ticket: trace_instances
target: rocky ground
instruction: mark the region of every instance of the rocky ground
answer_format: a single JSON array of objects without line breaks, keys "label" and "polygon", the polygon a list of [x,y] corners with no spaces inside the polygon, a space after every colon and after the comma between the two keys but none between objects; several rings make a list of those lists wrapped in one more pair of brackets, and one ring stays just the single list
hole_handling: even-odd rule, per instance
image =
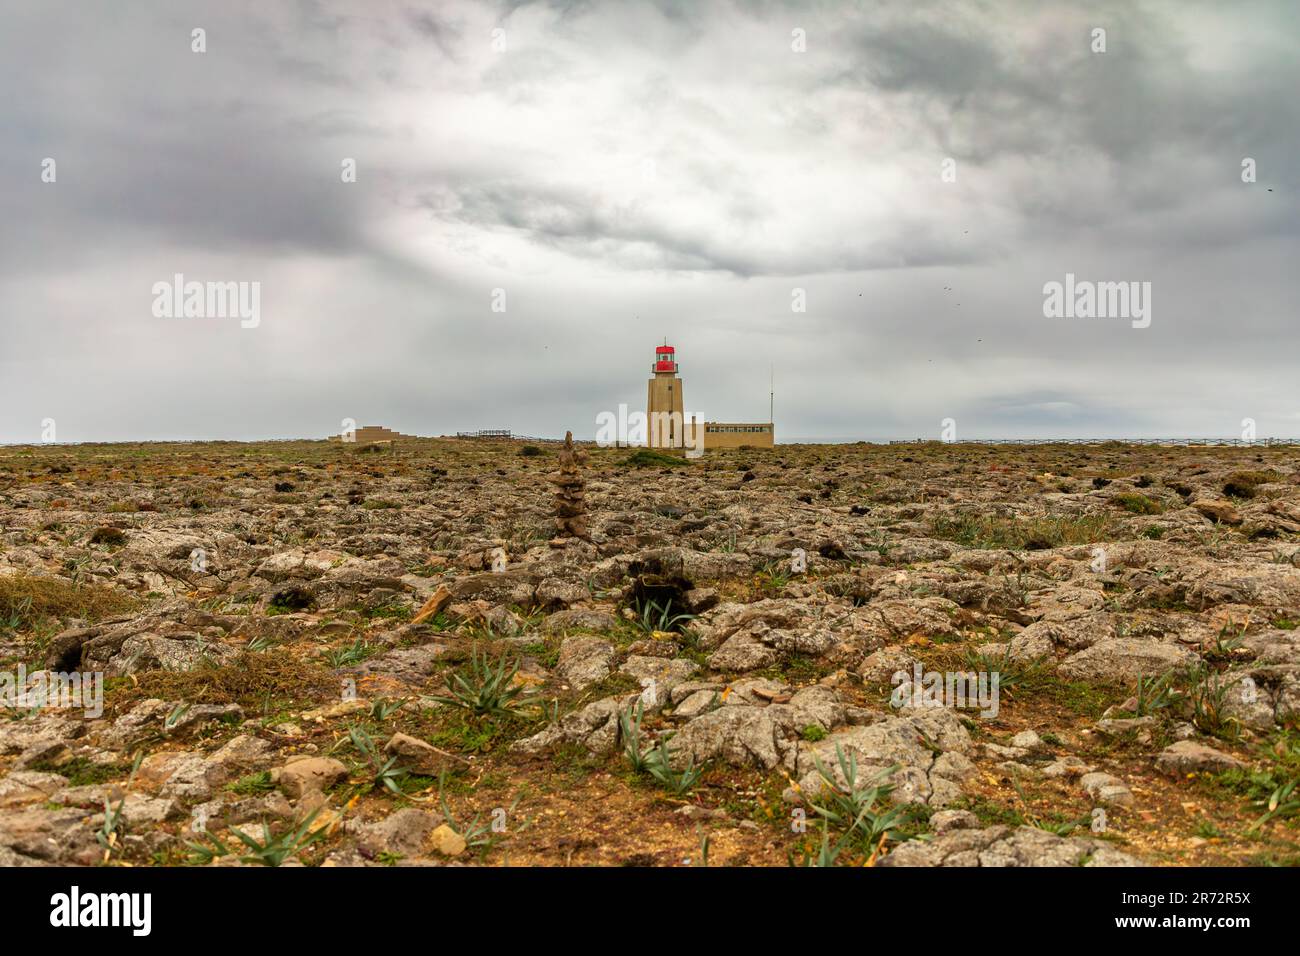
[{"label": "rocky ground", "polygon": [[[13,695],[0,710],[0,864],[221,865],[786,865],[1255,865],[1300,863],[1300,458],[1295,449],[914,445],[781,446],[668,463],[622,450],[593,448],[566,500],[585,503],[587,538],[557,538],[551,485],[559,450],[507,442],[435,440],[366,447],[318,442],[0,448],[0,671],[103,672],[104,712],[95,719]],[[896,700],[894,674],[997,673],[998,713]]]}]

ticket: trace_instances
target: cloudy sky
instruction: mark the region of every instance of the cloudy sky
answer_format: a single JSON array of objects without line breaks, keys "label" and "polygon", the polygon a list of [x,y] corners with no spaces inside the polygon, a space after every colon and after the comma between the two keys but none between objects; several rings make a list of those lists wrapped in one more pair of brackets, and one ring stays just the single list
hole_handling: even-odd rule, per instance
[{"label": "cloudy sky", "polygon": [[[826,2],[650,0],[552,2],[3,0],[0,28],[0,442],[39,442],[44,419],[54,419],[58,440],[323,437],[349,418],[425,435],[494,427],[537,436],[593,436],[600,411],[643,408],[652,349],[665,338],[679,350],[688,409],[712,420],[765,420],[774,366],[777,439],[939,437],[942,419],[955,420],[957,437],[1236,435],[1251,417],[1260,435],[1300,436],[1300,8],[1293,2]],[[1043,286],[1071,274],[1084,281],[1151,283],[1149,328],[1123,318],[1045,318]],[[154,284],[185,281],[261,283],[258,325],[244,329],[238,316],[156,316]]]}]

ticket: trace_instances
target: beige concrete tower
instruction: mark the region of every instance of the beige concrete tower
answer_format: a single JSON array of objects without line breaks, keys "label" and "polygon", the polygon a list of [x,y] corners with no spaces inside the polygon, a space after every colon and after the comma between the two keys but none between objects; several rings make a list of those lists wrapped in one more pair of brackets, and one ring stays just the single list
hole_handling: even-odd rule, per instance
[{"label": "beige concrete tower", "polygon": [[666,344],[656,348],[655,362],[652,367],[653,376],[648,383],[647,418],[647,442],[650,447],[683,448],[688,442],[684,430],[687,426],[684,420],[684,407],[682,383],[675,358],[675,349]]}]

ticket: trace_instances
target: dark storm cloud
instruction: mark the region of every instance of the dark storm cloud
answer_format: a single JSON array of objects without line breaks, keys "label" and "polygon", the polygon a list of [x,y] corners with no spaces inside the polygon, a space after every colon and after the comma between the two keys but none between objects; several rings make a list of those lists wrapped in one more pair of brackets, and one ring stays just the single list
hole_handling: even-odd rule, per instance
[{"label": "dark storm cloud", "polygon": [[[324,435],[347,416],[423,433],[501,426],[536,434],[593,433],[596,412],[643,401],[647,351],[664,335],[683,348],[689,401],[715,419],[765,416],[768,366],[778,368],[778,438],[936,435],[949,416],[962,434],[1234,434],[1242,417],[1257,418],[1261,434],[1300,433],[1294,371],[1300,128],[1300,15],[1290,3],[884,3],[501,2],[194,2],[9,3],[0,37],[0,344],[0,440],[34,440],[42,417],[56,417],[62,438]],[[259,329],[153,318],[149,288],[179,271],[199,280],[261,281],[265,308]],[[1153,282],[1153,325],[1044,319],[1041,288],[1069,272],[1090,279]],[[58,160],[58,183],[40,182],[42,158]],[[192,28],[207,29],[208,53],[190,52]],[[1241,183],[1242,158],[1258,162],[1259,183]],[[340,182],[342,159],[357,160],[357,183]],[[1089,49],[1093,28],[1107,29],[1107,53]],[[955,183],[939,178],[944,160],[955,160]],[[490,309],[496,289],[510,302],[505,314]]]},{"label": "dark storm cloud", "polygon": [[412,9],[407,12],[408,21],[419,36],[430,39],[441,53],[451,60],[456,60],[456,48],[463,39],[463,32],[454,24],[442,19],[436,12]]}]

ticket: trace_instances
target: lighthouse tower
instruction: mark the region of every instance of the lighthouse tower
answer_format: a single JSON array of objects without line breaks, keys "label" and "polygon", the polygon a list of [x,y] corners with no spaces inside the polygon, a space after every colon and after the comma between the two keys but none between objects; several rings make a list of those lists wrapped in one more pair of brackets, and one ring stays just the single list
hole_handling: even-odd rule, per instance
[{"label": "lighthouse tower", "polygon": [[665,341],[664,345],[655,348],[655,360],[651,370],[653,375],[648,384],[647,419],[648,443],[650,447],[681,448],[688,444],[685,433],[683,390],[674,348]]}]

